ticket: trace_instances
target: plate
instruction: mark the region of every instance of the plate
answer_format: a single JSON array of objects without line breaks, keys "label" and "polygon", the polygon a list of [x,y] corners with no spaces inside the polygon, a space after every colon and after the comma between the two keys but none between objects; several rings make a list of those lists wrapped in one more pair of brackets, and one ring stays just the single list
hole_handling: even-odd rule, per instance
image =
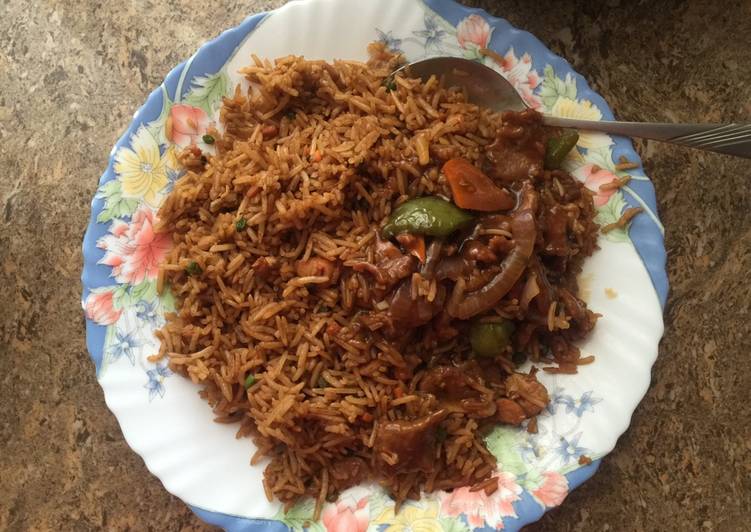
[{"label": "plate", "polygon": [[[488,528],[515,530],[538,519],[548,509],[562,503],[568,492],[589,478],[629,425],[631,414],[646,391],[663,328],[662,309],[667,293],[663,229],[656,212],[654,189],[640,167],[628,171],[632,181],[619,191],[600,192],[599,185],[626,174],[615,166],[620,157],[639,162],[630,140],[597,133],[584,133],[565,167],[594,191],[598,223],[613,223],[628,206],[644,208],[627,230],[616,230],[600,237],[600,249],[586,263],[580,279],[583,296],[593,310],[604,315],[581,350],[596,355],[596,363],[582,367],[577,375],[543,375],[541,379],[551,392],[550,406],[539,418],[537,435],[520,428],[498,427],[487,438],[488,447],[498,459],[500,489],[488,497],[463,488],[450,493],[439,492],[408,503],[395,515],[393,501],[377,486],[360,486],[344,492],[338,501],[325,505],[320,522],[312,522],[313,503],[303,502],[286,512],[265,498],[261,484],[263,465],[251,467],[252,441],[234,439],[236,427],[213,423],[211,411],[190,381],[172,375],[166,365],[146,359],[159,348],[152,332],[164,323],[164,314],[175,307],[170,294],[156,295],[157,267],[169,246],[169,238],[153,233],[156,210],[181,174],[174,153],[192,142],[201,144],[203,131],[217,116],[221,101],[241,80],[237,69],[249,63],[251,52],[268,59],[295,53],[310,58],[366,59],[366,44],[377,39],[404,53],[409,60],[434,55],[461,56],[486,63],[510,80],[532,108],[558,116],[597,119],[614,118],[606,103],[566,61],[554,55],[532,35],[514,28],[508,22],[446,0],[310,0],[290,3],[270,13],[254,15],[200,48],[187,62],[177,66],[147,100],[113,150],[92,203],[91,219],[85,235],[82,304],[86,315],[87,345],[108,405],[117,418],[127,441],[169,491],[182,499],[205,521],[232,530],[407,530],[461,531]],[[479,53],[486,46],[503,57],[494,59]]]}]

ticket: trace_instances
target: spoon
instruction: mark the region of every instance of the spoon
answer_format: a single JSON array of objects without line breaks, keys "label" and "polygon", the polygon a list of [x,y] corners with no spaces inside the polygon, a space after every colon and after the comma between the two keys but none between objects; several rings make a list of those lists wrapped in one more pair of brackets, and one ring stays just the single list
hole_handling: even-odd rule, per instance
[{"label": "spoon", "polygon": [[[616,135],[644,138],[742,157],[751,158],[751,125],[735,124],[683,124],[636,122],[580,120],[543,115],[544,125],[598,131]],[[402,72],[412,77],[418,77],[425,81],[434,75],[439,79],[443,76],[445,86],[457,86],[465,88],[470,102],[497,111],[521,111],[528,108],[512,84],[492,68],[471,60],[452,57],[433,57],[411,63],[397,69],[394,74]]]}]

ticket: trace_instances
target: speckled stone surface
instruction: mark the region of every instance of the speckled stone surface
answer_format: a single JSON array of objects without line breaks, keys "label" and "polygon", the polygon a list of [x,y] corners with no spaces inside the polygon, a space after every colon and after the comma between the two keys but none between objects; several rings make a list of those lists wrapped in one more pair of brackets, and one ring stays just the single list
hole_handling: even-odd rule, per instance
[{"label": "speckled stone surface", "polygon": [[[0,394],[0,530],[209,530],[181,501],[169,495],[126,444],[115,419],[107,409],[86,351],[80,297],[81,240],[89,215],[89,203],[112,146],[146,96],[173,67],[207,39],[240,22],[249,13],[277,6],[280,1],[104,2],[97,0],[32,2],[0,2]],[[748,530],[751,513],[751,321],[751,162],[643,141],[638,147],[657,188],[661,215],[666,227],[672,292],[666,314],[666,332],[653,373],[653,384],[634,416],[632,425],[595,477],[529,531],[650,530]],[[572,63],[610,103],[619,118],[635,120],[751,122],[751,64],[748,60],[751,2],[609,1],[598,2],[490,1],[471,1],[531,32]]]}]

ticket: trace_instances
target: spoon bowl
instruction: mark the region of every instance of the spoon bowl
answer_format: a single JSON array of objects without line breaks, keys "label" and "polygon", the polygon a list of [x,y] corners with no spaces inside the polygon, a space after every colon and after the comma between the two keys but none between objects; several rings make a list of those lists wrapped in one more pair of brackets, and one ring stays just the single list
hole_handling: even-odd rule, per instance
[{"label": "spoon bowl", "polygon": [[491,68],[481,63],[461,58],[451,57],[434,57],[414,62],[403,66],[394,73],[403,73],[410,77],[416,77],[426,81],[433,75],[442,80],[446,87],[456,86],[465,88],[470,102],[497,111],[523,111],[527,106],[511,83]]},{"label": "spoon bowl", "polygon": [[[747,158],[751,158],[751,124],[685,124],[583,120],[562,118],[543,114],[544,125],[598,131],[611,134],[650,139]],[[470,102],[497,111],[522,111],[528,107],[516,90],[500,73],[477,61],[454,57],[431,57],[402,66],[393,73],[426,80],[435,75],[446,86],[458,86],[465,90]]]}]

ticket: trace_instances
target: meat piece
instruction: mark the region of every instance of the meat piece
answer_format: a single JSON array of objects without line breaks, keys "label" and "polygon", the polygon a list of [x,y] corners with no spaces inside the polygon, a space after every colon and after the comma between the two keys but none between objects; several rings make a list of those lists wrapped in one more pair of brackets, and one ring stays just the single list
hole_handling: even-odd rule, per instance
[{"label": "meat piece", "polygon": [[488,246],[477,240],[468,240],[462,247],[462,257],[469,260],[486,263],[493,263],[498,261],[498,257],[496,255]]},{"label": "meat piece", "polygon": [[409,276],[417,270],[417,259],[412,256],[402,254],[400,250],[391,242],[382,240],[379,238],[375,246],[375,264],[364,262],[355,263],[352,267],[355,271],[369,273],[375,278],[376,282],[389,288],[401,280]]},{"label": "meat piece", "polygon": [[530,374],[514,373],[507,378],[506,383],[506,391],[508,398],[515,400],[524,411],[528,418],[537,415],[546,407],[549,402],[549,396],[546,389],[536,378],[534,374]]},{"label": "meat piece", "polygon": [[571,316],[570,327],[564,333],[568,340],[573,341],[581,339],[587,336],[595,326],[598,316],[586,307],[586,304],[568,290],[567,288],[561,287],[558,291],[560,299],[564,306],[566,313]]},{"label": "meat piece", "polygon": [[515,401],[505,398],[501,398],[496,401],[496,418],[499,422],[512,425],[519,425],[528,417],[522,407]]},{"label": "meat piece", "polygon": [[428,300],[426,296],[419,295],[413,300],[411,296],[411,282],[405,279],[391,298],[389,312],[392,319],[402,327],[413,328],[426,324],[436,315],[442,310],[445,297],[445,289],[442,285],[438,285],[435,298],[432,302]]},{"label": "meat piece", "polygon": [[429,473],[434,467],[436,432],[439,425],[450,414],[447,409],[443,408],[424,417],[414,420],[383,421],[377,432],[374,443],[374,449],[379,465],[389,470],[398,470],[400,474],[418,472]]},{"label": "meat piece", "polygon": [[275,270],[277,263],[276,259],[272,257],[258,257],[251,267],[254,272],[256,276],[263,280],[267,280],[271,277]]},{"label": "meat piece", "polygon": [[464,259],[459,256],[443,257],[437,264],[435,271],[435,276],[437,280],[449,279],[456,280],[465,275],[473,269]]},{"label": "meat piece", "polygon": [[303,277],[315,276],[316,277],[329,277],[329,283],[337,281],[338,273],[335,262],[319,257],[313,257],[303,261],[297,261],[295,268],[298,276]]},{"label": "meat piece", "polygon": [[387,260],[380,265],[376,265],[366,262],[361,262],[357,263],[352,266],[353,270],[373,275],[377,283],[389,287],[402,279],[406,278],[416,271],[416,261],[415,257],[403,255],[398,258]]},{"label": "meat piece", "polygon": [[478,391],[470,385],[471,377],[460,369],[452,366],[437,366],[426,371],[419,385],[419,390],[435,395],[439,400],[446,399],[451,401],[469,398],[478,396]]},{"label": "meat piece", "polygon": [[395,259],[400,257],[403,255],[396,245],[387,240],[383,240],[378,236],[375,246],[375,260],[377,265],[391,259]]},{"label": "meat piece", "polygon": [[358,457],[346,457],[331,463],[330,471],[330,480],[339,492],[361,483],[369,477],[369,469],[365,461]]},{"label": "meat piece", "polygon": [[539,175],[543,168],[543,162],[544,150],[541,155],[538,150],[533,150],[521,151],[511,143],[500,143],[497,141],[488,148],[488,159],[494,164],[491,173],[495,176],[505,181],[515,181],[525,179]]},{"label": "meat piece", "polygon": [[411,256],[402,256],[398,258],[388,260],[383,263],[378,265],[378,267],[383,273],[387,280],[386,284],[394,283],[409,276],[416,271],[416,259]]},{"label": "meat piece", "polygon": [[508,182],[521,180],[541,175],[543,171],[545,150],[544,131],[541,122],[541,115],[533,110],[527,110],[520,112],[507,112],[502,115],[504,126],[499,129],[498,138],[487,148],[487,157],[490,164],[488,171],[489,175]]},{"label": "meat piece", "polygon": [[451,366],[437,366],[427,371],[419,386],[420,391],[433,394],[438,399],[440,404],[453,411],[461,411],[471,416],[480,418],[489,417],[495,414],[496,406],[492,399],[492,393],[482,393],[483,383],[480,378],[472,377],[460,368]]}]

